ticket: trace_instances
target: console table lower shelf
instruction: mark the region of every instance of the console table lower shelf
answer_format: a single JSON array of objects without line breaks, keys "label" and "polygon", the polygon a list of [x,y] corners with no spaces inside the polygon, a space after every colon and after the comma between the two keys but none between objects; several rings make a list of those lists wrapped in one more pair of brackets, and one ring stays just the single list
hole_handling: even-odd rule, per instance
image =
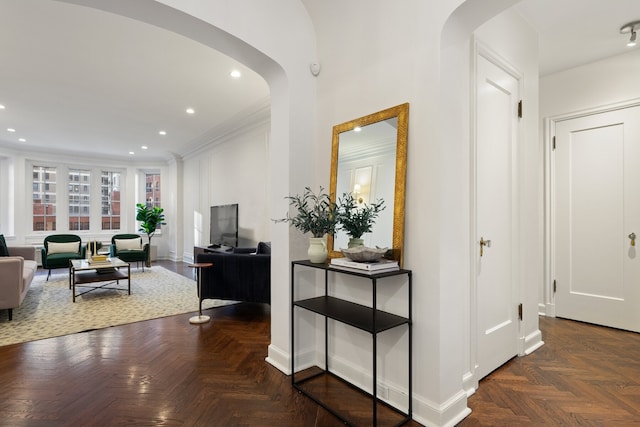
[{"label": "console table lower shelf", "polygon": [[381,400],[376,398],[376,413],[375,420],[371,409],[373,395],[357,387],[333,373],[316,366],[296,372],[296,379],[293,385],[296,389],[350,426],[401,426],[410,420],[406,413],[402,412]]},{"label": "console table lower shelf", "polygon": [[[412,341],[411,300],[412,274],[410,270],[401,270],[371,274],[342,271],[325,264],[314,264],[307,261],[293,261],[292,265],[291,278],[291,326],[292,372],[291,379],[293,387],[301,392],[348,425],[386,425],[401,426],[411,419],[412,409]],[[330,370],[328,360],[329,343],[328,324],[329,319],[371,334],[373,363],[372,380],[372,392],[362,389]],[[407,410],[404,411],[382,400],[377,391],[377,337],[379,333],[399,327],[408,327],[407,369],[408,373]],[[297,310],[309,311],[324,317],[324,369],[316,365],[296,372],[295,353],[295,319]],[[406,274],[407,280],[407,317],[377,309],[377,282],[382,279]],[[329,294],[329,277],[334,274],[344,274],[364,278],[372,282],[372,304],[368,306],[339,298]],[[324,295],[296,300],[295,266],[324,270],[325,286]]]}]

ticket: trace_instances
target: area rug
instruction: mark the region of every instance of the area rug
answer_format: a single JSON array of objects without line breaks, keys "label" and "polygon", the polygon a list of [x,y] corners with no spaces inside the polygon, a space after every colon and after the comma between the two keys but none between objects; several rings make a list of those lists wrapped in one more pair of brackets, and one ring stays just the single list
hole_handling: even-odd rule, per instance
[{"label": "area rug", "polygon": [[[13,321],[8,321],[5,313],[0,321],[0,345],[5,345],[70,334],[85,331],[190,312],[197,314],[198,308],[197,286],[195,281],[167,270],[159,265],[144,270],[132,269],[131,276],[131,296],[126,293],[126,280],[120,283],[125,290],[96,290],[77,297],[73,304],[67,273],[53,274],[47,282],[46,275],[35,277],[21,306],[13,311]],[[230,304],[234,302],[218,300],[203,300],[203,309]]]}]

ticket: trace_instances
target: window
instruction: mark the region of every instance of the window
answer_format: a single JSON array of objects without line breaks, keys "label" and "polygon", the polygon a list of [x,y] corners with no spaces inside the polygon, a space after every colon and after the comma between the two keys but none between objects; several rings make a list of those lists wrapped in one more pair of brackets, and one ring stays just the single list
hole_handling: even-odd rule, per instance
[{"label": "window", "polygon": [[101,216],[102,230],[120,230],[120,185],[121,175],[119,172],[105,171],[101,171]]},{"label": "window", "polygon": [[[145,195],[146,205],[150,207],[154,207],[156,206],[161,207],[161,189],[160,191],[161,183],[161,178],[160,173],[156,173],[146,172],[145,175],[146,188],[145,189]],[[161,225],[158,223],[157,230],[161,229]]]},{"label": "window", "polygon": [[69,230],[89,230],[90,222],[90,189],[88,185],[83,185],[73,184],[81,181],[88,182],[90,181],[91,172],[88,170],[74,169],[70,168],[68,172],[69,190]]},{"label": "window", "polygon": [[145,173],[146,188],[145,197],[147,205],[151,207],[156,206],[160,206],[161,194],[160,190],[160,186],[161,178],[159,173]]},{"label": "window", "polygon": [[33,220],[33,231],[56,231],[56,168],[43,166],[33,166],[33,202],[32,206]]}]

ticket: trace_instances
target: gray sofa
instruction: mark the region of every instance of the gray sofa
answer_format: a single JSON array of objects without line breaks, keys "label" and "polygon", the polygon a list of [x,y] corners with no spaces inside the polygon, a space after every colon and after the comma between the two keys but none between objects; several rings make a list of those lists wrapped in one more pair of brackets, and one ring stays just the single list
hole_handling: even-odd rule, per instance
[{"label": "gray sofa", "polygon": [[0,256],[0,309],[8,309],[8,319],[12,320],[13,309],[18,308],[23,301],[37,270],[36,253],[36,249],[32,246],[14,246],[8,248],[9,256]]},{"label": "gray sofa", "polygon": [[212,267],[202,269],[202,292],[201,299],[220,299],[247,302],[270,303],[270,267],[271,247],[269,243],[260,242],[257,248],[235,248],[228,252],[214,252],[197,254],[196,263],[213,263]]}]

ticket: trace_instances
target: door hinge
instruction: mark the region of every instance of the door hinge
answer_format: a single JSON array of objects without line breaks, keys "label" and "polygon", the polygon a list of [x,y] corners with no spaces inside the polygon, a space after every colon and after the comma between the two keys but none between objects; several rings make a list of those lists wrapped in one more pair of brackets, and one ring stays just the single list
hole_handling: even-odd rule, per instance
[{"label": "door hinge", "polygon": [[557,283],[555,279],[553,281],[553,293],[556,293],[557,291]]},{"label": "door hinge", "polygon": [[523,319],[523,305],[521,302],[518,306],[518,316],[520,321],[524,320]]},{"label": "door hinge", "polygon": [[521,99],[518,103],[518,118],[522,118],[523,116],[523,102]]},{"label": "door hinge", "polygon": [[556,148],[556,138],[557,137],[553,136],[552,141],[552,149],[555,150]]}]

